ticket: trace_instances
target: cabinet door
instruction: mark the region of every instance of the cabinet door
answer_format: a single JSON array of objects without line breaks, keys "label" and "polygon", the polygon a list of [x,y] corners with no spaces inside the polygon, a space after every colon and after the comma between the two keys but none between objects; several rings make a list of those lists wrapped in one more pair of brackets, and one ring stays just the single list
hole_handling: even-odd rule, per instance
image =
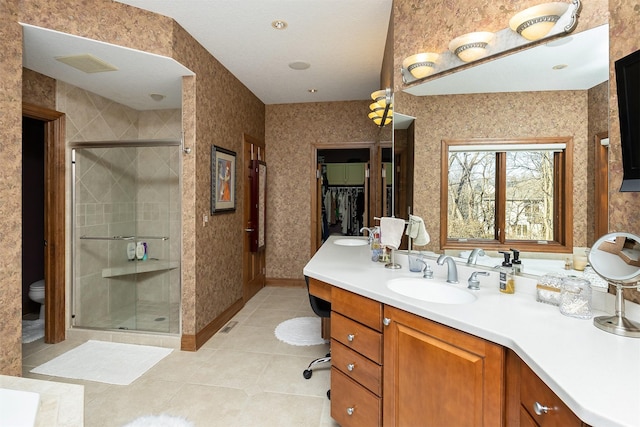
[{"label": "cabinet door", "polygon": [[326,172],[327,178],[329,185],[345,185],[345,173],[344,164],[337,163],[333,164],[326,164]]},{"label": "cabinet door", "polygon": [[493,427],[502,425],[504,417],[504,351],[502,347],[473,336],[392,307],[385,307],[384,316],[391,321],[384,331],[383,414],[385,426],[482,426]]},{"label": "cabinet door", "polygon": [[345,180],[347,185],[363,185],[365,180],[365,163],[350,163],[345,165]]}]

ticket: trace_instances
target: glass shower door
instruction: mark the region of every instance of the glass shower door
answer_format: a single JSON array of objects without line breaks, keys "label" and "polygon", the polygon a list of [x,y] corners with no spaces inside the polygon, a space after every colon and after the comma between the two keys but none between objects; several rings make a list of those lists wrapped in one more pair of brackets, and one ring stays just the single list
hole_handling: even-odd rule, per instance
[{"label": "glass shower door", "polygon": [[73,327],[130,330],[170,333],[179,333],[180,278],[179,270],[179,237],[180,221],[178,160],[179,146],[142,146],[134,144],[99,145],[95,143],[78,143],[73,153],[74,167],[74,246]]}]

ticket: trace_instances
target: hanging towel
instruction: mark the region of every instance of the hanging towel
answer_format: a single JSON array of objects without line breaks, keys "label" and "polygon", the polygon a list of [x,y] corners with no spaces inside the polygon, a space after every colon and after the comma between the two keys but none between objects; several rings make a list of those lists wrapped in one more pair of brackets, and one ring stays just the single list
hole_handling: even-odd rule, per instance
[{"label": "hanging towel", "polygon": [[389,247],[397,250],[400,245],[405,226],[405,222],[403,219],[388,217],[382,217],[380,220],[380,233],[381,245]]},{"label": "hanging towel", "polygon": [[409,223],[406,231],[406,235],[413,239],[413,244],[421,246],[428,244],[430,241],[430,237],[425,227],[423,219],[419,216],[409,215]]}]

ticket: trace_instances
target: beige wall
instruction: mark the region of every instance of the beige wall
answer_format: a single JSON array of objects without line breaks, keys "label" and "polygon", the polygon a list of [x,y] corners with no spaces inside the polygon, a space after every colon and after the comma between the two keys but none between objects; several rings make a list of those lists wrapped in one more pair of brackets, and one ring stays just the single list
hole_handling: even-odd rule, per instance
[{"label": "beige wall", "polygon": [[267,247],[267,278],[303,279],[302,269],[310,258],[311,218],[311,171],[315,170],[311,157],[313,145],[344,143],[390,141],[390,130],[387,126],[381,131],[367,117],[369,101],[271,105],[266,107],[266,155],[268,166]]}]

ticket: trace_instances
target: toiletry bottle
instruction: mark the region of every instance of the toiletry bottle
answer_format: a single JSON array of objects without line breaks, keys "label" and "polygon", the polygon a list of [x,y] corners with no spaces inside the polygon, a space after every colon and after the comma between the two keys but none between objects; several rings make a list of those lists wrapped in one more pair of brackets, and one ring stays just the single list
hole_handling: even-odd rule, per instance
[{"label": "toiletry bottle", "polygon": [[137,242],[136,249],[136,256],[137,260],[143,260],[145,253],[145,248],[143,242]]},{"label": "toiletry bottle", "polygon": [[523,271],[523,267],[522,262],[519,257],[520,255],[520,251],[516,249],[511,248],[510,250],[513,252],[513,258],[512,263],[514,275],[522,272]]},{"label": "toiletry bottle", "polygon": [[129,242],[127,246],[127,257],[129,261],[134,261],[136,257],[136,244],[133,242]]},{"label": "toiletry bottle", "polygon": [[147,260],[148,258],[148,246],[146,242],[143,242],[144,251],[143,260]]},{"label": "toiletry bottle", "polygon": [[380,244],[380,230],[377,225],[370,234],[373,236],[370,247],[372,254],[371,260],[377,263],[381,255],[382,251]]},{"label": "toiletry bottle", "polygon": [[500,292],[508,294],[513,294],[515,291],[515,282],[512,263],[510,261],[510,252],[502,251],[501,252],[504,256],[504,260],[500,269],[499,280]]}]

